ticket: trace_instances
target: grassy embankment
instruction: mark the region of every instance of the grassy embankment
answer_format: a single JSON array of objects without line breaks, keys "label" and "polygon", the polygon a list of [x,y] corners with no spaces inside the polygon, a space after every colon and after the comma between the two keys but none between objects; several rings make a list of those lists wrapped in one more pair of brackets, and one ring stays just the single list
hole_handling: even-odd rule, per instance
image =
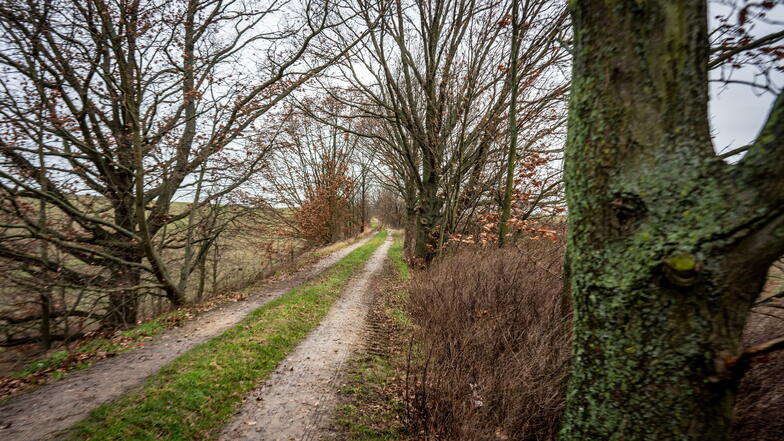
[{"label": "grassy embankment", "polygon": [[220,336],[193,349],[165,367],[140,389],[114,402],[97,408],[88,419],[75,428],[71,439],[106,440],[191,440],[212,439],[229,419],[246,394],[273,370],[277,365],[321,320],[355,273],[361,269],[372,254],[386,238],[386,230],[382,232],[340,261],[317,280],[300,286],[252,313],[242,322]]},{"label": "grassy embankment", "polygon": [[[184,308],[160,315],[129,330],[118,332],[110,337],[97,337],[78,342],[70,347],[53,352],[30,363],[24,368],[6,377],[0,377],[0,401],[24,391],[27,391],[39,385],[46,384],[59,380],[72,372],[82,370],[103,359],[144,346],[145,342],[169,329],[179,326],[185,321],[191,320],[199,314],[231,301],[246,298],[253,290],[258,288],[259,282],[238,290],[212,297],[201,303],[189,305]],[[317,249],[305,253],[288,267],[276,271],[273,276],[280,276],[290,270],[294,270],[340,250],[360,240],[373,231],[366,231],[361,235]]]},{"label": "grassy embankment", "polygon": [[118,332],[108,337],[97,337],[81,341],[70,347],[52,352],[30,363],[24,368],[7,376],[0,377],[0,403],[17,394],[31,390],[41,385],[52,383],[61,379],[70,373],[88,368],[95,362],[141,347],[155,336],[167,330],[180,325],[183,321],[192,317],[193,313],[187,309],[183,309],[164,314],[128,330]]},{"label": "grassy embankment", "polygon": [[355,441],[399,440],[405,438],[405,407],[402,401],[408,344],[407,338],[411,325],[406,309],[407,294],[402,286],[410,277],[410,271],[403,258],[403,244],[401,234],[396,232],[394,242],[388,253],[391,264],[386,270],[372,311],[369,318],[373,331],[367,349],[350,359],[347,365],[341,390],[341,406],[337,409],[336,422],[341,432],[340,439]]},{"label": "grassy embankment", "polygon": [[[101,333],[100,338],[76,339],[66,343],[55,342],[53,350],[45,351],[34,345],[27,345],[15,348],[0,348],[0,358],[3,364],[0,370],[0,397],[6,397],[35,386],[57,380],[69,372],[89,366],[92,362],[136,347],[155,335],[221,303],[244,298],[267,277],[283,274],[315,259],[305,259],[320,252],[317,257],[340,248],[342,244],[330,245],[329,250],[319,249],[302,253],[306,248],[304,240],[267,233],[255,212],[249,210],[237,219],[231,230],[219,237],[214,245],[219,253],[211,251],[206,258],[204,294],[197,299],[199,271],[195,271],[191,276],[185,290],[187,306],[182,311],[166,312],[170,307],[169,302],[159,297],[140,296],[139,319],[144,322],[133,329],[111,335]],[[75,309],[83,313],[94,312],[94,317],[57,318],[52,323],[52,333],[85,333],[89,335],[98,328],[106,296],[104,292],[95,293],[71,288],[50,291],[59,310]],[[29,308],[33,292],[5,283],[0,288],[0,315],[14,317]],[[88,212],[92,209],[101,212],[95,217],[102,217],[113,214],[107,205],[98,198],[85,196],[74,199],[73,204]],[[10,337],[26,337],[36,333],[37,323],[17,325],[0,320],[0,331]],[[171,274],[179,274],[183,255],[183,249],[173,249],[160,252]],[[161,234],[169,240],[184,236],[184,219],[177,222],[163,230]],[[97,270],[72,257],[65,256],[62,263],[70,268],[88,274]],[[170,212],[176,214],[185,211],[190,204],[175,201]],[[53,220],[66,217],[54,208],[49,214]],[[14,278],[12,272],[5,268],[5,280]],[[240,227],[242,234],[235,234]]]},{"label": "grassy embankment", "polygon": [[32,363],[25,369],[14,374],[13,377],[22,378],[32,375],[50,373],[53,380],[57,380],[69,372],[82,369],[89,366],[91,361],[95,358],[104,358],[98,354],[104,353],[115,354],[133,349],[145,343],[139,343],[145,341],[177,325],[188,315],[185,311],[177,311],[165,314],[145,323],[139,325],[130,330],[118,332],[114,338],[99,338],[88,340],[70,351],[66,350],[57,351]]}]

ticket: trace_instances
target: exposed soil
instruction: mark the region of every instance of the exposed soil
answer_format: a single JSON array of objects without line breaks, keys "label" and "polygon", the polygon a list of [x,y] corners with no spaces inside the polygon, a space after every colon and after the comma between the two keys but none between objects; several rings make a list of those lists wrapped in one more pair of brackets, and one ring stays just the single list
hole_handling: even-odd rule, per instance
[{"label": "exposed soil", "polygon": [[277,298],[296,286],[312,279],[354,250],[368,241],[372,235],[361,240],[289,275],[283,279],[270,282],[249,297],[247,301],[230,304],[201,315],[195,320],[165,333],[148,343],[144,347],[96,364],[87,370],[73,374],[58,382],[11,399],[0,406],[0,439],[20,441],[42,440],[51,438],[87,416],[91,410],[99,405],[117,398],[143,383],[145,379],[182,354],[200,343],[212,339],[239,322],[252,311]]},{"label": "exposed soil", "polygon": [[258,440],[275,440],[280,441],[317,439],[320,432],[331,425],[327,416],[336,403],[337,380],[344,362],[360,342],[371,297],[369,286],[373,275],[380,271],[392,240],[391,234],[371,257],[360,275],[352,282],[321,323],[278,367],[258,388],[249,394],[233,421],[225,427],[219,439],[223,441]]}]

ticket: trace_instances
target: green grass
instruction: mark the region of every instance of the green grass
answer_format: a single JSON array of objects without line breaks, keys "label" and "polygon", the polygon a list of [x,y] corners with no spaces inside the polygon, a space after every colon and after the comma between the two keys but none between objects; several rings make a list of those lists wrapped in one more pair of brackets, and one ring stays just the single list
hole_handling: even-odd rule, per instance
[{"label": "green grass", "polygon": [[161,319],[157,319],[140,325],[130,330],[121,332],[120,335],[133,339],[137,339],[156,335],[168,329],[170,327],[164,322],[168,319],[177,315],[175,311],[174,313],[166,314]]},{"label": "green grass", "polygon": [[68,358],[69,352],[65,350],[60,350],[44,358],[38,360],[32,363],[24,370],[15,373],[11,376],[18,377],[24,377],[35,374],[60,365]]},{"label": "green grass", "polygon": [[345,384],[340,391],[344,398],[344,404],[337,409],[336,422],[344,431],[340,439],[355,441],[386,441],[407,439],[403,422],[404,406],[400,397],[395,391],[399,391],[399,385],[395,384],[401,377],[406,365],[405,330],[410,329],[411,323],[404,306],[408,294],[401,287],[401,282],[410,277],[410,271],[403,258],[403,242],[400,234],[396,231],[394,241],[388,254],[395,271],[392,278],[385,281],[382,292],[383,310],[392,326],[388,331],[392,337],[384,342],[386,355],[382,356],[362,354],[349,360],[344,379]]},{"label": "green grass", "polygon": [[101,406],[94,411],[89,418],[75,427],[70,439],[95,440],[198,440],[213,439],[217,433],[229,420],[245,396],[278,365],[281,360],[320,322],[353,275],[361,268],[386,237],[387,231],[383,231],[341,260],[316,281],[302,285],[253,312],[239,324],[218,337],[194,348],[163,368],[139,390],[129,394],[115,402]]},{"label": "green grass", "polygon": [[379,406],[370,403],[378,399],[377,390],[384,387],[395,374],[395,370],[388,359],[375,356],[353,359],[349,366],[350,384],[340,389],[342,393],[354,398],[351,403],[340,406],[337,410],[337,419],[336,423],[346,429],[351,441],[385,441],[402,439],[403,435],[395,423],[396,414],[403,412],[402,404],[396,403],[389,406]]},{"label": "green grass", "polygon": [[308,253],[305,253],[297,259],[297,265],[303,265],[309,263],[347,247],[361,240],[365,237],[364,231],[355,236],[340,241],[331,243],[312,251]]},{"label": "green grass", "polygon": [[408,280],[410,277],[410,269],[404,259],[402,233],[398,231],[393,232],[394,241],[390,249],[388,255],[397,270],[399,275],[402,280]]},{"label": "green grass", "polygon": [[[22,378],[34,375],[48,374],[54,379],[58,379],[69,372],[83,369],[91,365],[99,353],[122,353],[137,348],[139,343],[159,334],[175,326],[179,321],[185,317],[186,313],[182,311],[174,311],[160,316],[148,322],[139,325],[132,329],[118,333],[112,338],[96,338],[85,341],[69,351],[65,350],[57,351],[30,364],[23,370],[12,374],[13,377]],[[82,360],[81,362],[75,363],[71,360]]]}]

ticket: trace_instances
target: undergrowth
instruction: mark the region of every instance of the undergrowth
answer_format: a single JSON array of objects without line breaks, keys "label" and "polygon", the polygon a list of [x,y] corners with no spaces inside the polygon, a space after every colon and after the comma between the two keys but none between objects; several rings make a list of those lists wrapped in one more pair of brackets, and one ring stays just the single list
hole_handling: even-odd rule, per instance
[{"label": "undergrowth", "polygon": [[410,295],[409,310],[414,329],[409,382],[410,430],[420,439],[475,441],[515,440],[524,441],[556,440],[563,406],[570,351],[570,319],[562,295],[561,263],[564,244],[561,235],[556,239],[520,240],[513,248],[467,247],[437,261],[425,270],[416,273],[408,289]]}]

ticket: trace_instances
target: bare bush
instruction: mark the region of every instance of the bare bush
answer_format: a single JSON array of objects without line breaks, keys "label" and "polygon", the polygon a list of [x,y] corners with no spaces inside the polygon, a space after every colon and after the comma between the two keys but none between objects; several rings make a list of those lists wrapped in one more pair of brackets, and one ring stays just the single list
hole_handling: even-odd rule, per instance
[{"label": "bare bush", "polygon": [[[753,363],[740,382],[734,409],[731,440],[777,441],[781,439],[781,435],[784,431],[784,421],[780,414],[784,401],[784,384],[781,380],[784,369],[784,352],[778,351],[767,355]],[[743,347],[751,347],[781,336],[784,328],[784,311],[776,306],[764,306],[755,308],[748,318],[743,338]]]},{"label": "bare bush", "polygon": [[518,248],[495,249],[471,247],[439,261],[416,277],[410,286],[412,319],[418,326],[417,344],[412,354],[413,361],[409,371],[409,415],[414,431],[427,439],[470,440],[556,440],[564,399],[564,389],[570,349],[570,321],[562,298],[561,261],[564,248],[562,238],[555,241],[539,239],[521,242]]}]

